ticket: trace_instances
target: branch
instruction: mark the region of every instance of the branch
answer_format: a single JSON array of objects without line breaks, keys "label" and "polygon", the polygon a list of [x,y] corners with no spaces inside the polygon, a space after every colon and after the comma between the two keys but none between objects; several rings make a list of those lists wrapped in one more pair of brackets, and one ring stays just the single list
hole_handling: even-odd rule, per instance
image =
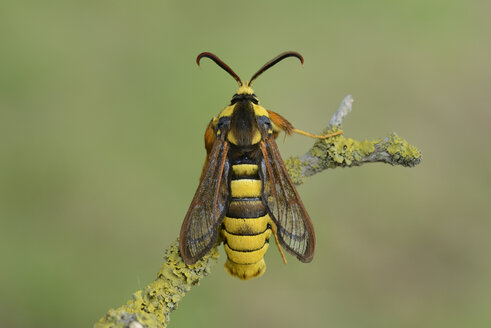
[{"label": "branch", "polygon": [[[200,280],[209,274],[212,266],[218,261],[218,251],[216,246],[199,261],[192,265],[187,265],[182,261],[179,251],[179,242],[177,239],[164,253],[164,262],[157,276],[156,280],[141,290],[134,293],[132,299],[119,308],[110,310],[93,326],[97,328],[122,327],[135,328],[158,328],[167,327],[170,314],[177,306],[179,302],[192,287],[199,284]],[[293,181],[297,185],[303,183],[306,177],[311,176],[324,170],[339,167],[345,167],[358,166],[366,163],[379,162],[410,167],[419,164],[422,158],[418,150],[394,133],[373,141],[357,141],[346,137],[342,134],[328,139],[319,139],[309,151],[301,157],[293,157],[286,160],[285,164]],[[329,124],[324,133],[338,132],[345,117],[352,110],[353,98],[349,95],[344,98],[339,107],[332,117]]]},{"label": "branch", "polygon": [[[395,133],[391,133],[385,137],[370,141],[365,140],[359,141],[347,137],[343,134],[326,139],[319,139],[307,153],[301,157],[292,157],[284,161],[292,180],[297,186],[305,182],[305,178],[326,170],[338,167],[346,167],[359,166],[366,163],[380,162],[395,165],[401,165],[407,167],[412,167],[420,163],[422,156],[419,150],[400,137]],[[352,95],[347,95],[343,100],[331,119],[329,125],[322,133],[327,134],[339,131],[342,123],[347,114],[351,112],[353,100]]]},{"label": "branch", "polygon": [[179,251],[179,243],[177,239],[169,248],[165,250],[164,261],[155,281],[148,285],[142,290],[135,292],[130,300],[126,304],[116,309],[112,309],[94,325],[95,328],[122,327],[134,328],[153,327],[155,328],[166,327],[170,320],[169,316],[172,311],[177,308],[177,304],[192,287],[199,284],[199,281],[210,273],[210,268],[218,261],[218,251],[216,246],[199,261],[192,265],[185,264],[182,260]]}]

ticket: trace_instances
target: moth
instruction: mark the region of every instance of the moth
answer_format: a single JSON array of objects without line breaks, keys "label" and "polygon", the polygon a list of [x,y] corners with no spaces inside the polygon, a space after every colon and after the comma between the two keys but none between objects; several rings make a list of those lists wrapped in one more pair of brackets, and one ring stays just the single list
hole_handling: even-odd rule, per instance
[{"label": "moth", "polygon": [[238,83],[239,88],[233,96],[229,105],[210,121],[205,132],[205,146],[207,154],[199,185],[183,222],[180,233],[180,253],[185,263],[192,264],[199,260],[218,242],[223,241],[227,258],[225,268],[228,273],[243,280],[261,276],[267,268],[263,257],[269,246],[270,237],[273,237],[285,262],[286,260],[281,247],[303,262],[310,262],[314,255],[316,240],[312,222],[286,169],[275,140],[282,131],[288,135],[297,133],[316,138],[327,138],[340,133],[328,135],[315,135],[297,129],[282,116],[261,106],[258,99],[251,86],[255,79],[267,70],[285,58],[291,57],[298,58],[303,65],[304,59],[298,52],[284,52],[268,62],[255,73],[249,81],[243,82],[233,70],[213,53],[203,52],[195,59],[199,67],[202,58],[210,59],[232,76]]}]

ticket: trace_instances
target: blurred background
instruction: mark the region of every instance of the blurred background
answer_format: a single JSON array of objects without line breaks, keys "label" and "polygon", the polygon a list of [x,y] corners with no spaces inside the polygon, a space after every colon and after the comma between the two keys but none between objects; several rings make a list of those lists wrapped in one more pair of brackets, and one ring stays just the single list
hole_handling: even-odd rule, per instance
[{"label": "blurred background", "polygon": [[[245,282],[229,277],[223,269],[224,253],[210,275],[188,294],[171,317],[171,327],[481,327],[491,326],[491,176],[489,91],[491,83],[491,2],[485,0],[337,1],[286,2],[282,1],[210,1],[189,3],[184,1],[4,1],[0,3],[0,325],[4,327],[88,327],[113,307],[123,305],[133,292],[152,282],[162,262],[163,250],[176,239],[183,219],[196,188],[204,159],[203,134],[209,119],[227,105],[237,86],[232,78],[210,61],[204,61],[199,69],[194,62],[198,52],[213,51],[246,80],[268,60],[285,50],[297,50],[305,56],[304,68],[291,58],[259,77],[254,88],[263,105],[284,115],[298,128],[317,133],[324,128],[343,97],[351,93],[355,100],[353,111],[344,121],[345,135],[359,140],[380,138],[393,130],[423,151],[422,164],[411,169],[380,164],[328,171],[308,179],[298,190],[315,224],[318,246],[313,263],[303,265],[290,256],[286,267],[274,246],[266,255],[267,271],[262,278]],[[278,144],[284,157],[304,154],[313,141],[296,135]]]}]

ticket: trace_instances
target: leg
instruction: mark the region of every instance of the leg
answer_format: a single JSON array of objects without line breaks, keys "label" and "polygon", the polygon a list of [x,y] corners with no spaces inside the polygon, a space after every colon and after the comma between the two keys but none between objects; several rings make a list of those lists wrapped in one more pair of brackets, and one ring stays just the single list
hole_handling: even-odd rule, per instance
[{"label": "leg", "polygon": [[280,245],[278,240],[276,231],[276,227],[273,222],[273,224],[271,224],[271,228],[275,239],[276,244],[281,255],[285,264],[287,264],[287,261],[285,256]]},{"label": "leg", "polygon": [[326,139],[334,136],[341,135],[344,131],[341,130],[336,132],[325,135],[317,135],[297,129],[294,129],[293,132],[306,136],[313,138],[324,139]]}]

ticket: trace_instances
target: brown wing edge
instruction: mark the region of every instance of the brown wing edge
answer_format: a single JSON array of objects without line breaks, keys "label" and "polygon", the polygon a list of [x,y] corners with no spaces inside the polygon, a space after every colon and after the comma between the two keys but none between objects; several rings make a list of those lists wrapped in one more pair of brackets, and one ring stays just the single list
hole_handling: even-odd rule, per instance
[{"label": "brown wing edge", "polygon": [[[194,196],[181,227],[179,238],[179,247],[182,259],[186,264],[190,265],[195,263],[211,250],[217,241],[218,237],[218,229],[212,229],[213,235],[208,245],[203,250],[193,257],[190,253],[188,245],[187,235],[189,230],[191,214],[193,209],[198,203],[200,201],[198,197],[202,189],[207,187],[204,182],[204,178],[215,166],[211,163],[215,162],[209,158],[221,156],[219,172],[219,179],[223,179],[223,171],[227,158],[227,154],[229,146],[227,141],[225,141],[223,136],[216,139],[210,152],[206,162],[206,166],[203,171],[200,182]],[[215,223],[216,228],[220,225],[227,211],[227,206],[225,206]],[[226,205],[230,202],[230,195],[228,193]],[[209,193],[215,195],[216,189]],[[217,188],[220,188],[220,183],[217,183]],[[220,149],[222,149],[221,155],[220,153]],[[214,208],[216,208],[216,204],[214,204]],[[224,180],[227,184],[229,182]]]},{"label": "brown wing edge", "polygon": [[[289,135],[293,134],[294,130],[294,128],[292,124],[285,118],[279,114],[273,111],[268,110],[269,117],[270,119],[279,129],[283,131],[288,135]],[[280,131],[274,131],[274,135],[272,135],[276,138],[278,136],[279,132]]]},{"label": "brown wing edge", "polygon": [[[285,242],[280,233],[278,236],[280,243],[289,253],[304,263],[308,263],[312,261],[314,255],[316,244],[316,240],[314,228],[312,222],[290,177],[282,159],[273,136],[271,136],[262,141],[260,147],[263,154],[264,160],[267,167],[267,172],[273,169],[269,161],[266,143],[272,151],[271,157],[279,163],[281,169],[280,174],[290,186],[294,193],[296,202],[300,206],[302,213],[302,218],[309,236],[304,254],[300,254],[296,252],[287,244]],[[275,224],[279,227],[279,221],[273,214],[268,205],[267,199],[264,193],[264,184],[263,186],[262,195],[262,200]],[[274,176],[268,173],[271,179],[275,179]],[[266,181],[266,179],[263,176],[263,185]]]}]

